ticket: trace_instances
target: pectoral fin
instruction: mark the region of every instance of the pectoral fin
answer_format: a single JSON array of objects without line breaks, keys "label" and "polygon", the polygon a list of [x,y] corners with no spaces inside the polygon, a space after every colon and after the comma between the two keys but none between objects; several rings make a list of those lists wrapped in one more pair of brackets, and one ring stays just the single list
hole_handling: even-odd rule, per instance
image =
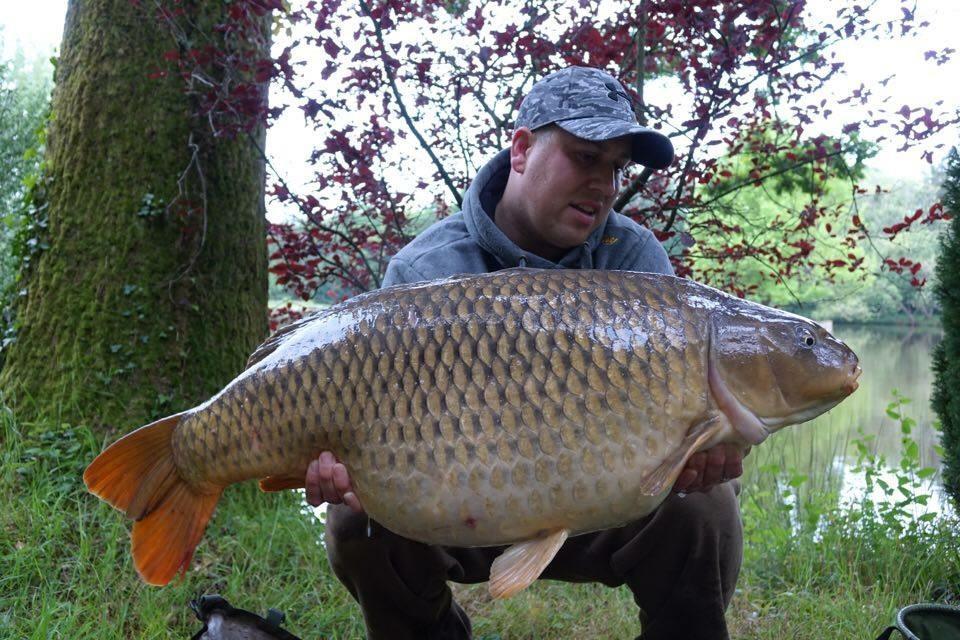
[{"label": "pectoral fin", "polygon": [[510,547],[493,562],[490,576],[489,591],[493,598],[497,599],[509,597],[526,588],[537,579],[554,557],[570,533],[567,529],[560,529],[548,533],[542,537],[515,544]]},{"label": "pectoral fin", "polygon": [[693,426],[688,432],[680,446],[643,480],[640,486],[641,492],[646,495],[655,496],[659,495],[675,481],[692,455],[705,443],[717,434],[723,427],[723,422],[719,416],[713,416]]}]

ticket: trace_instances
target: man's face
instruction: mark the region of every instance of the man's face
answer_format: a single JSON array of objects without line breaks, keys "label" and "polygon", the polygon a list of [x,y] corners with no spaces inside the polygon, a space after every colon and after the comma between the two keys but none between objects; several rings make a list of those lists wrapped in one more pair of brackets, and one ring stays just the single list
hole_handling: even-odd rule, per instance
[{"label": "man's face", "polygon": [[515,205],[508,214],[514,220],[502,221],[515,230],[520,239],[512,238],[524,249],[552,259],[558,258],[569,249],[585,242],[591,233],[603,224],[618,192],[621,173],[630,160],[632,142],[628,136],[600,142],[592,142],[576,137],[557,127],[532,133],[524,128],[515,133],[511,159],[517,189],[512,193]]}]

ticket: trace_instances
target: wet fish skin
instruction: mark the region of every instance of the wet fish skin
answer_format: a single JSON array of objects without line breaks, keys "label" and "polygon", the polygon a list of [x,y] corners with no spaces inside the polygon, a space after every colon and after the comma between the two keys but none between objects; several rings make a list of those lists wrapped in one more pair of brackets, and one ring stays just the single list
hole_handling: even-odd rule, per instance
[{"label": "wet fish skin", "polygon": [[[632,272],[513,270],[389,288],[358,296],[278,333],[253,354],[247,370],[209,401],[164,423],[169,434],[172,468],[146,473],[137,491],[107,488],[122,481],[114,465],[92,463],[88,487],[135,518],[151,519],[151,496],[178,476],[193,495],[218,497],[224,485],[259,477],[268,490],[302,485],[307,465],[321,450],[331,450],[347,465],[355,490],[371,517],[398,534],[428,543],[467,546],[518,543],[562,531],[564,536],[612,527],[641,517],[660,505],[690,454],[723,441],[755,445],[776,429],[826,410],[855,389],[859,370],[854,353],[808,320],[737,299],[684,279]],[[137,569],[149,580],[160,581],[187,562],[144,543]],[[199,541],[196,524],[184,536]]]}]

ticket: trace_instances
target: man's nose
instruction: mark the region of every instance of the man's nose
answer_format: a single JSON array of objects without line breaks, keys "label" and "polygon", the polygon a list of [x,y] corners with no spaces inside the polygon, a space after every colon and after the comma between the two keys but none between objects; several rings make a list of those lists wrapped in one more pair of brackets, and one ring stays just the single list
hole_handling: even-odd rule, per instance
[{"label": "man's nose", "polygon": [[598,167],[593,176],[591,186],[606,198],[614,196],[619,191],[619,172],[614,168]]}]

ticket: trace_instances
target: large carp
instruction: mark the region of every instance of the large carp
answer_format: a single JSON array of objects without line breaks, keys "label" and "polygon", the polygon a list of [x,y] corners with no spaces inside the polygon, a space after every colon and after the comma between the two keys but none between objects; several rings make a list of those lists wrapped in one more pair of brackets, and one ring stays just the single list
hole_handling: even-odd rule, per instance
[{"label": "large carp", "polygon": [[690,280],[637,272],[515,269],[392,287],[363,294],[281,330],[252,353],[247,369],[210,400],[195,408],[149,424],[115,442],[92,462],[83,476],[90,491],[133,518],[132,549],[135,566],[146,583],[162,585],[186,569],[224,487],[256,477],[266,491],[302,487],[309,462],[328,449],[345,463],[358,497],[371,517],[399,535],[428,543],[460,546],[513,545],[492,566],[490,591],[497,597],[513,594],[535,580],[568,536],[622,525],[652,512],[666,497],[690,455],[724,441],[755,446],[781,427],[811,419],[831,408],[856,389],[860,368],[854,352],[808,319],[736,298]]}]

